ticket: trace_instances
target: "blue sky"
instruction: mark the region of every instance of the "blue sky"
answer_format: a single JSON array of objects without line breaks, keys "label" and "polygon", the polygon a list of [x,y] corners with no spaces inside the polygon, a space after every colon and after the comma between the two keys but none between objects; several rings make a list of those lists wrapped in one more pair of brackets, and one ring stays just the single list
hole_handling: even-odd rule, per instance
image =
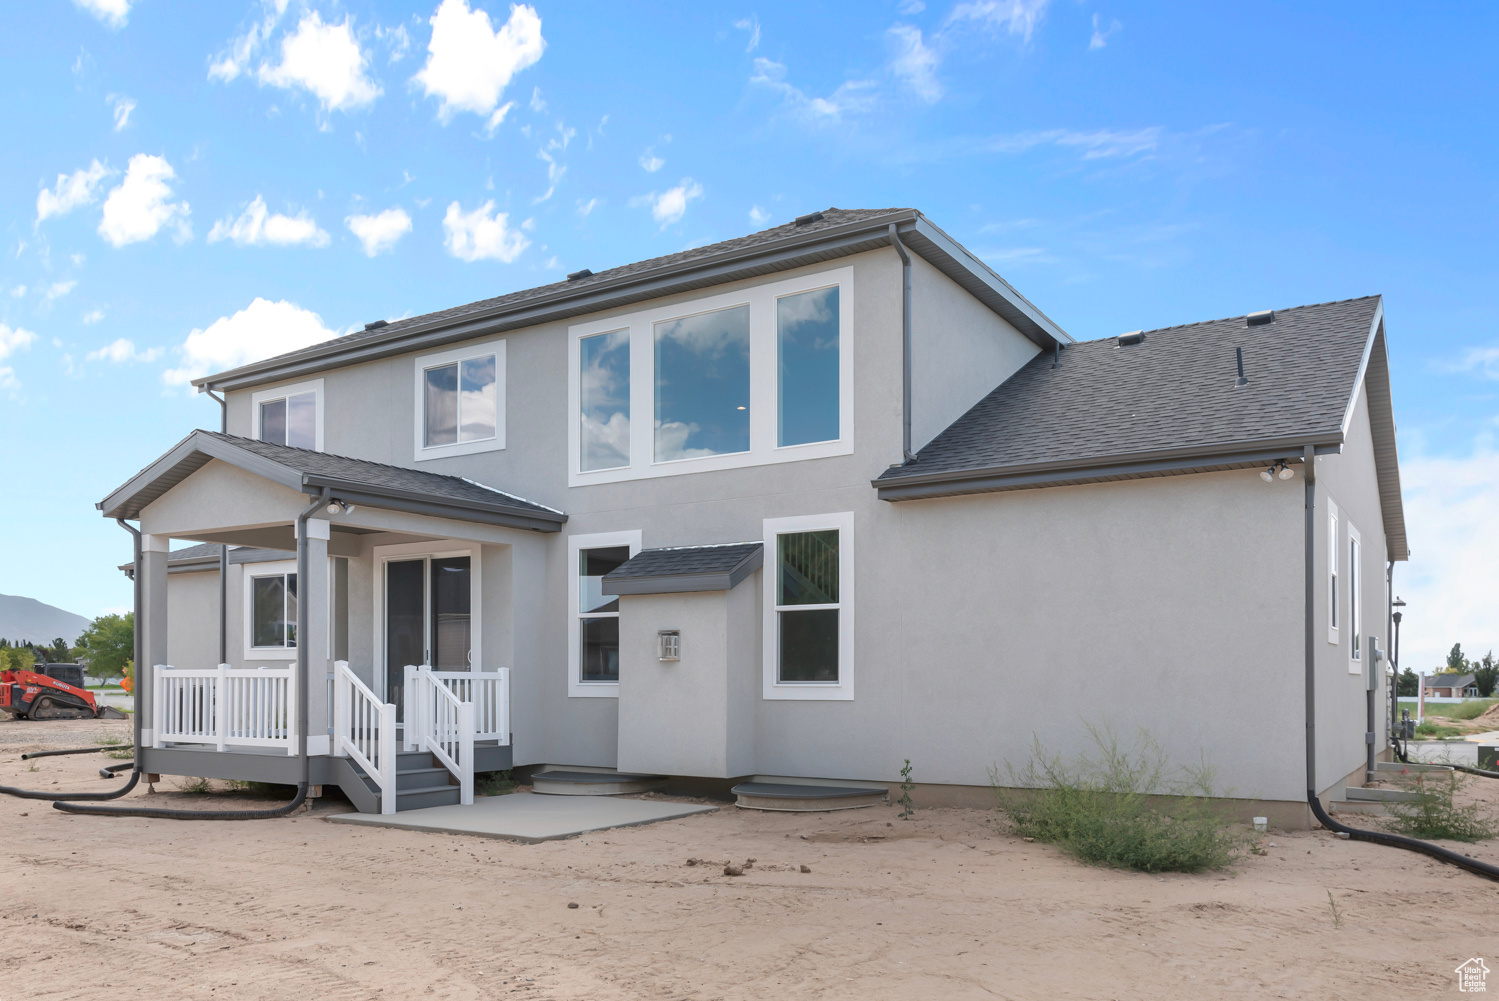
[{"label": "blue sky", "polygon": [[1386,296],[1412,550],[1395,588],[1409,600],[1406,664],[1434,663],[1450,643],[1499,648],[1492,596],[1499,592],[1499,336],[1496,332],[1496,67],[1488,49],[1499,25],[1494,5],[1119,4],[1050,0],[731,5],[316,2],[173,4],[151,0],[55,0],[6,6],[0,14],[0,82],[6,150],[0,165],[0,498],[0,593],[24,594],[88,615],[128,605],[126,534],[97,516],[93,503],[196,426],[217,427],[218,407],[182,386],[186,378],[389,318],[419,313],[745,233],[820,207],[916,206],[993,266],[1078,338],[1375,293]]}]

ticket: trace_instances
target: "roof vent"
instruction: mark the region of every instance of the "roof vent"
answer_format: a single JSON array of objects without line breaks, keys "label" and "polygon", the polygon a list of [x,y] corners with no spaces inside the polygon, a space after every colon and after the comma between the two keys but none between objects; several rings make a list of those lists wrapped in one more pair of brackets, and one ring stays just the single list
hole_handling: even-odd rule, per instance
[{"label": "roof vent", "polygon": [[799,226],[806,226],[823,220],[824,215],[820,210],[819,211],[796,217],[794,221],[794,225]]},{"label": "roof vent", "polygon": [[377,330],[385,327],[389,325],[388,321],[382,319],[365,324],[364,330],[369,331]]},{"label": "roof vent", "polygon": [[584,269],[567,274],[567,281],[575,281],[587,278],[592,277],[593,273],[590,269]]},{"label": "roof vent", "polygon": [[1119,347],[1136,345],[1142,343],[1145,339],[1145,333],[1141,329],[1131,332],[1119,335],[1117,339],[1117,343]]},{"label": "roof vent", "polygon": [[1251,327],[1269,324],[1273,322],[1275,318],[1275,314],[1273,310],[1265,310],[1249,313],[1246,317],[1246,325]]}]

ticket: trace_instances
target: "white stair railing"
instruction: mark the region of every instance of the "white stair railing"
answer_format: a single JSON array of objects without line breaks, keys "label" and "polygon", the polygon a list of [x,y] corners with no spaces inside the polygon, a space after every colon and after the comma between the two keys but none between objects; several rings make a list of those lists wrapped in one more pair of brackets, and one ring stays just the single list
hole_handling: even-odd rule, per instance
[{"label": "white stair railing", "polygon": [[381,701],[350,669],[347,661],[335,661],[333,755],[352,759],[379,788],[382,815],[396,813],[396,780],[397,760],[395,706]]},{"label": "white stair railing", "polygon": [[294,668],[233,668],[223,664],[207,669],[179,669],[166,665],[153,665],[153,745],[160,747],[167,743],[209,744],[222,751],[229,746],[267,747],[297,754],[296,694],[293,682]]},{"label": "white stair railing", "polygon": [[503,747],[510,744],[509,668],[501,668],[494,671],[431,671],[432,677],[447,688],[462,702],[471,702],[474,706],[476,741],[495,741]]},{"label": "white stair railing", "polygon": [[461,700],[427,665],[417,666],[408,665],[405,669],[405,704],[404,743],[408,750],[418,749],[430,752],[437,761],[458,779],[460,787],[460,804],[473,804],[474,770],[475,708],[473,702]]}]

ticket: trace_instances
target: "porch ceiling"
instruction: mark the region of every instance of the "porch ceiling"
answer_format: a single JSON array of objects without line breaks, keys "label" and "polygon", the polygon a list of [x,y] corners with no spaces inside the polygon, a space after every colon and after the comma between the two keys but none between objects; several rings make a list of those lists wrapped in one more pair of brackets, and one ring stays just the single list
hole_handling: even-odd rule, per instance
[{"label": "porch ceiling", "polygon": [[382,464],[198,430],[96,505],[107,518],[139,519],[142,510],[215,459],[276,484],[309,495],[327,489],[331,495],[350,504],[456,520],[543,532],[557,532],[568,517],[563,513],[463,478]]}]

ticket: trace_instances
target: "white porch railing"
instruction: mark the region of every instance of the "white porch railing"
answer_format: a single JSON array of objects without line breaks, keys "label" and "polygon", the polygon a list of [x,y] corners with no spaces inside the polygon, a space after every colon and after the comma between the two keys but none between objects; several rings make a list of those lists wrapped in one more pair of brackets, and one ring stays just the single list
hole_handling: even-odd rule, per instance
[{"label": "white porch railing", "polygon": [[154,747],[170,743],[212,744],[220,751],[229,746],[265,747],[284,750],[288,755],[298,754],[294,668],[233,668],[225,664],[209,669],[178,669],[165,664],[153,666],[153,699]]},{"label": "white porch railing", "polygon": [[346,661],[336,661],[334,675],[334,700],[333,755],[352,758],[375,783],[380,791],[381,814],[396,813],[396,779],[397,759],[395,706],[381,701],[350,669]]},{"label": "white porch railing", "polygon": [[431,671],[433,678],[446,687],[462,702],[472,702],[475,708],[475,741],[495,741],[501,746],[509,746],[510,739],[509,668],[501,668],[494,671]]},{"label": "white porch railing", "polygon": [[459,780],[461,805],[471,805],[473,801],[474,769],[474,745],[476,737],[476,702],[461,698],[454,688],[460,682],[467,681],[462,694],[478,697],[485,705],[485,727],[503,728],[508,744],[508,672],[434,672],[428,665],[405,667],[405,694],[404,743],[408,750],[427,750]]}]

